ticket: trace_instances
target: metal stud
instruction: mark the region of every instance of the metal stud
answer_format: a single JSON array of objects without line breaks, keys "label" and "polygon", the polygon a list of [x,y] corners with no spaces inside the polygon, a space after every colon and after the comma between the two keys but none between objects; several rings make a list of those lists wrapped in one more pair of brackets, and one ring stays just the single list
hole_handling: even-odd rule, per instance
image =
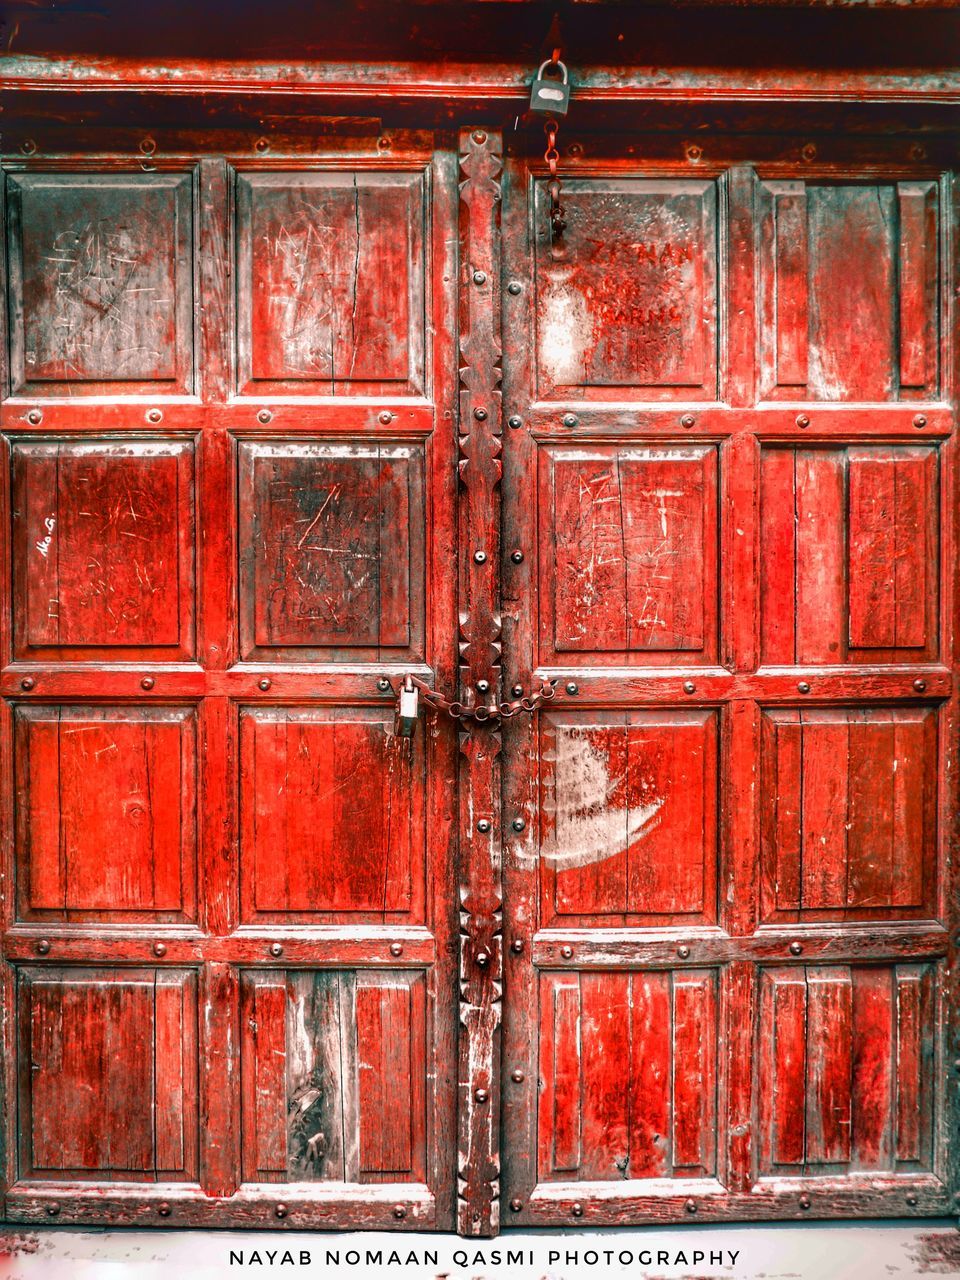
[{"label": "metal stud", "polygon": [[481,679],[476,682],[475,687],[478,693],[484,694],[488,692],[490,688],[489,680]]},{"label": "metal stud", "polygon": [[515,1198],[510,1201],[509,1207],[513,1213],[518,1213],[522,1210],[523,1204],[519,1198]]},{"label": "metal stud", "polygon": [[677,953],[680,959],[687,959],[690,954],[690,948],[686,945],[682,945],[678,947]]},{"label": "metal stud", "polygon": [[515,564],[521,564],[524,559],[524,555],[522,551],[518,549],[511,553],[511,561]]},{"label": "metal stud", "polygon": [[60,1211],[60,1207],[54,1203],[46,1207],[46,1212],[48,1216],[55,1217],[59,1215]]},{"label": "metal stud", "polygon": [[511,691],[512,695],[516,698],[522,697],[523,693],[523,686],[518,684],[511,687]]},{"label": "metal stud", "polygon": [[810,420],[807,414],[802,413],[797,415],[795,422],[798,428],[805,429],[810,425]]},{"label": "metal stud", "polygon": [[561,956],[565,959],[571,959],[573,955],[573,948],[569,945],[565,945],[561,947]]},{"label": "metal stud", "polygon": [[269,948],[271,956],[278,957],[283,954],[283,946],[278,942],[274,942]]},{"label": "metal stud", "polygon": [[522,1083],[525,1078],[525,1073],[519,1069],[515,1069],[511,1074],[511,1078],[514,1083]]},{"label": "metal stud", "polygon": [[43,415],[41,410],[37,409],[33,409],[28,412],[27,419],[31,425],[39,425],[42,421]]},{"label": "metal stud", "polygon": [[806,161],[811,161],[817,157],[817,149],[815,145],[811,143],[809,143],[803,146],[801,153],[802,158]]},{"label": "metal stud", "polygon": [[488,415],[486,408],[478,407],[474,411],[474,418],[479,421],[485,421]]},{"label": "metal stud", "polygon": [[524,941],[520,938],[514,938],[511,944],[511,950],[516,954],[522,954],[524,947]]},{"label": "metal stud", "polygon": [[35,680],[32,676],[27,676],[22,679],[20,683],[23,690],[29,692],[35,687]]},{"label": "metal stud", "polygon": [[491,828],[491,824],[489,820],[485,819],[480,819],[477,823],[477,831],[484,835],[489,832]]},{"label": "metal stud", "polygon": [[567,683],[565,687],[567,694],[574,696],[579,693],[579,689],[576,683],[571,681]]},{"label": "metal stud", "polygon": [[490,962],[490,956],[488,952],[482,950],[477,953],[475,958],[477,966],[481,968],[487,968]]},{"label": "metal stud", "polygon": [[484,284],[487,278],[485,272],[481,270],[477,270],[473,272],[473,282],[479,286]]},{"label": "metal stud", "polygon": [[517,415],[513,415],[508,418],[508,426],[512,429],[519,429],[522,425],[522,418]]},{"label": "metal stud", "polygon": [[476,129],[473,134],[473,140],[479,145],[481,145],[487,141],[487,135],[482,129]]},{"label": "metal stud", "polygon": [[906,1202],[908,1206],[915,1207],[918,1202],[918,1197],[914,1194],[909,1194],[906,1198]]},{"label": "metal stud", "polygon": [[519,817],[513,820],[512,825],[515,832],[522,832],[525,828],[525,820]]},{"label": "metal stud", "polygon": [[390,953],[395,957],[400,957],[403,952],[403,948],[402,944],[398,942],[395,942],[390,945]]},{"label": "metal stud", "polygon": [[155,679],[151,676],[144,676],[141,680],[141,687],[146,691],[151,690],[155,684]]},{"label": "metal stud", "polygon": [[921,693],[925,691],[927,686],[925,680],[918,678],[913,681],[913,687],[915,691]]},{"label": "metal stud", "polygon": [[269,150],[269,140],[264,137],[259,137],[255,143],[255,149],[262,154]]},{"label": "metal stud", "polygon": [[696,684],[692,681],[689,680],[684,682],[683,687],[684,691],[688,694],[693,694],[696,690]]},{"label": "metal stud", "polygon": [[810,684],[806,681],[800,681],[797,686],[799,693],[806,694],[810,692]]},{"label": "metal stud", "polygon": [[142,139],[138,146],[142,154],[149,156],[155,153],[157,144],[153,138],[148,136]]},{"label": "metal stud", "polygon": [[571,1207],[571,1214],[575,1217],[582,1217],[584,1212],[582,1204],[576,1201]]},{"label": "metal stud", "polygon": [[474,1092],[474,1098],[478,1103],[483,1104],[487,1102],[489,1097],[489,1094],[487,1090],[483,1088],[477,1088]]},{"label": "metal stud", "polygon": [[380,677],[377,681],[377,689],[382,692],[390,692],[392,687],[389,680],[385,677]]},{"label": "metal stud", "polygon": [[698,1209],[696,1201],[692,1199],[688,1199],[685,1204],[686,1213],[687,1212],[691,1214],[696,1214]]},{"label": "metal stud", "polygon": [[799,1205],[802,1210],[809,1210],[811,1204],[810,1197],[806,1195],[802,1195],[799,1200]]},{"label": "metal stud", "polygon": [[162,1202],[158,1205],[157,1210],[159,1216],[168,1217],[171,1215],[171,1205],[167,1202]]},{"label": "metal stud", "polygon": [[37,149],[37,143],[31,138],[25,138],[21,144],[21,152],[25,155],[31,155],[35,153]]},{"label": "metal stud", "polygon": [[271,679],[264,677],[258,682],[258,686],[260,690],[265,692],[270,689],[271,685]]},{"label": "metal stud", "polygon": [[51,948],[51,944],[47,939],[42,939],[36,943],[36,950],[38,954],[45,955],[49,953]]},{"label": "metal stud", "polygon": [[790,943],[789,949],[792,955],[799,956],[802,952],[802,944],[798,941],[794,941]]},{"label": "metal stud", "polygon": [[161,410],[157,408],[151,408],[146,415],[146,420],[152,424],[159,424],[163,418],[163,414]]},{"label": "metal stud", "polygon": [[269,409],[263,408],[257,412],[257,418],[260,423],[265,425],[272,421],[273,414]]},{"label": "metal stud", "polygon": [[394,414],[388,410],[382,410],[378,415],[379,422],[383,425],[388,425],[392,422]]},{"label": "metal stud", "polygon": [[153,952],[158,957],[163,957],[167,951],[166,945],[160,941],[156,941],[153,946]]},{"label": "metal stud", "polygon": [[695,425],[696,420],[694,414],[684,414],[680,420],[682,428],[689,429]]},{"label": "metal stud", "polygon": [[407,1211],[406,1207],[401,1204],[396,1204],[393,1208],[392,1212],[395,1219],[400,1220],[404,1219],[406,1217]]},{"label": "metal stud", "polygon": [[578,424],[578,419],[576,415],[572,413],[566,413],[562,419],[562,425],[567,428],[575,428]]},{"label": "metal stud", "polygon": [[286,1218],[288,1211],[287,1206],[283,1204],[278,1204],[275,1208],[275,1216],[281,1219]]},{"label": "metal stud", "polygon": [[921,414],[916,414],[913,419],[913,424],[917,429],[921,429],[926,426],[927,422],[925,415]]},{"label": "metal stud", "polygon": [[484,564],[487,559],[487,553],[481,550],[479,550],[474,553],[474,561],[478,564]]},{"label": "metal stud", "polygon": [[517,296],[521,293],[522,287],[521,283],[518,281],[510,281],[507,287],[507,292],[513,296]]}]

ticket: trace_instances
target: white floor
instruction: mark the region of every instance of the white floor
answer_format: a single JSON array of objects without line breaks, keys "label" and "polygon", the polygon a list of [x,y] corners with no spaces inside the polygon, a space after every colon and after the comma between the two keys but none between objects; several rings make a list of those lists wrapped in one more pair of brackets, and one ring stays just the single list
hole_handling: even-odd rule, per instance
[{"label": "white floor", "polygon": [[0,1234],[0,1280],[116,1280],[128,1276],[136,1280],[208,1280],[245,1275],[293,1275],[330,1280],[439,1280],[604,1280],[608,1277],[648,1280],[704,1280],[708,1277],[731,1277],[742,1280],[885,1280],[889,1277],[960,1276],[960,1232],[951,1220],[905,1222],[624,1229],[586,1233],[506,1231],[496,1242],[468,1242],[448,1235],[219,1232],[72,1231],[68,1229],[17,1230]]}]

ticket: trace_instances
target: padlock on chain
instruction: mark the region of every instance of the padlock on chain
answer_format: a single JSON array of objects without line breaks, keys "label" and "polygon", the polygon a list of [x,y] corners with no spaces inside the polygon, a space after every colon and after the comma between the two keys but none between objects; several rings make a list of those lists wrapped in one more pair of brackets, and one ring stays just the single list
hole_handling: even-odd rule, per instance
[{"label": "padlock on chain", "polygon": [[[555,115],[565,115],[568,110],[570,95],[570,88],[567,69],[563,61],[547,59],[541,65],[531,85],[530,110],[541,113]],[[550,67],[559,72],[559,76],[544,77],[544,71]]]},{"label": "padlock on chain", "polygon": [[413,738],[417,724],[419,695],[417,689],[413,684],[411,678],[408,674],[399,692],[395,715],[394,730],[396,736],[408,740]]}]

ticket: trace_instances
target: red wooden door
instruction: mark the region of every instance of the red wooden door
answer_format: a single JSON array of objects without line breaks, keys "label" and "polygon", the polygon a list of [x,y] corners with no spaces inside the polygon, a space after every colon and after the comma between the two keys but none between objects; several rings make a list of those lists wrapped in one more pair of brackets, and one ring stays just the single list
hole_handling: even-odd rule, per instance
[{"label": "red wooden door", "polygon": [[19,1220],[443,1227],[453,1223],[455,1044],[452,728],[419,734],[409,755],[393,735],[393,696],[384,681],[401,669],[449,688],[456,658],[454,583],[446,562],[455,534],[453,306],[456,222],[455,162],[425,135],[378,140],[365,124],[349,136],[225,140],[212,156],[189,138],[145,162],[135,135],[90,142],[82,153],[11,160],[4,170],[9,351],[4,404],[10,575],[4,637],[6,874],[5,918],[6,1088],[7,1216]]},{"label": "red wooden door", "polygon": [[937,1213],[949,1207],[956,1145],[945,1111],[944,1033],[949,925],[957,920],[947,878],[955,824],[955,529],[950,180],[908,161],[903,139],[862,163],[818,163],[788,142],[762,144],[770,160],[756,169],[733,162],[744,146],[712,138],[710,153],[649,135],[642,146],[596,138],[566,159],[561,197],[568,228],[553,242],[543,166],[512,161],[504,183],[504,413],[504,678],[555,676],[561,683],[552,708],[505,731],[505,1011],[503,1095],[506,1218],[517,1224]]}]

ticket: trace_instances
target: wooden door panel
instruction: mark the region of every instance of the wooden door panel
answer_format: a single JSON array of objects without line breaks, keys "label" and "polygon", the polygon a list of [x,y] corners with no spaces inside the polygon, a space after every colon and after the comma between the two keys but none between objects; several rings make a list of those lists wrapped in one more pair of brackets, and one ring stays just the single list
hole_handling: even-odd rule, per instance
[{"label": "wooden door panel", "polygon": [[545,665],[564,660],[567,654],[590,654],[596,662],[644,664],[716,659],[717,648],[717,464],[715,448],[634,448],[599,446],[589,450],[544,446],[540,451],[541,552],[539,565],[541,658]]},{"label": "wooden door panel", "polygon": [[243,1039],[242,1046],[244,1179],[248,1181],[333,1181],[350,1183],[423,1182],[426,1175],[426,1098],[423,1088],[400,1086],[424,1079],[427,1049],[427,1000],[424,973],[415,971],[247,971],[242,978]]},{"label": "wooden door panel", "polygon": [[424,922],[426,760],[422,741],[415,740],[411,752],[393,735],[393,712],[367,708],[345,709],[259,706],[241,711],[241,831],[240,852],[241,918],[294,922],[368,920]]},{"label": "wooden door panel", "polygon": [[240,529],[241,655],[256,660],[422,660],[424,656],[425,596],[425,456],[417,445],[304,441],[277,443],[258,440],[240,442]]},{"label": "wooden door panel", "polygon": [[929,707],[822,708],[818,709],[768,709],[764,714],[762,830],[763,919],[796,920],[934,919],[937,915],[937,712]]},{"label": "wooden door panel", "polygon": [[128,173],[40,172],[8,176],[8,247],[11,297],[11,372],[13,393],[44,396],[186,394],[194,390],[193,286],[194,264],[193,183],[190,173]]},{"label": "wooden door panel", "polygon": [[538,1160],[540,1180],[615,1182],[621,1184],[640,1179],[712,1177],[716,1171],[717,973],[707,970],[635,970],[626,972],[542,972],[540,978],[540,1076],[544,1084],[539,1100]]},{"label": "wooden door panel", "polygon": [[362,172],[305,173],[301,172],[240,173],[237,179],[239,309],[238,313],[239,391],[246,394],[415,395],[424,391],[424,186],[422,173]]},{"label": "wooden door panel", "polygon": [[931,964],[806,966],[764,969],[761,973],[758,1046],[761,1110],[759,1128],[761,1174],[790,1176],[847,1173],[932,1173],[935,1092],[933,1062],[937,1032],[937,966]]},{"label": "wooden door panel", "polygon": [[760,478],[761,661],[771,664],[934,661],[938,654],[939,562],[939,464],[937,447],[900,444],[872,446],[851,444],[844,447],[813,449],[774,447],[761,449]]},{"label": "wooden door panel", "polygon": [[757,189],[760,215],[761,391],[764,398],[883,401],[934,398],[939,390],[938,349],[939,194],[935,181],[876,182],[761,181]]},{"label": "wooden door panel", "polygon": [[194,1181],[198,1171],[197,1060],[197,998],[195,973],[180,969],[27,969],[20,971],[18,990],[20,1050],[21,1166],[25,1177],[40,1179],[99,1179]]},{"label": "wooden door panel", "polygon": [[535,267],[537,387],[540,399],[665,399],[679,393],[712,400],[716,393],[716,187],[711,181],[575,178],[564,183],[564,208],[568,224],[562,245],[552,245],[544,229],[548,224],[549,195],[544,182],[534,187],[537,235]]},{"label": "wooden door panel", "polygon": [[17,707],[14,764],[19,803],[16,836],[17,914],[19,920],[61,920],[93,926],[107,922],[196,921],[197,807],[196,721],[193,707],[116,707],[63,705]]},{"label": "wooden door panel", "polygon": [[712,923],[717,920],[718,796],[718,733],[714,710],[663,708],[659,710],[543,712],[540,718],[540,857],[541,922],[587,925]]},{"label": "wooden door panel", "polygon": [[192,443],[141,438],[134,440],[35,440],[17,442],[12,449],[14,593],[23,604],[14,615],[15,656],[23,660],[112,661],[186,659],[194,654],[194,452]]}]

